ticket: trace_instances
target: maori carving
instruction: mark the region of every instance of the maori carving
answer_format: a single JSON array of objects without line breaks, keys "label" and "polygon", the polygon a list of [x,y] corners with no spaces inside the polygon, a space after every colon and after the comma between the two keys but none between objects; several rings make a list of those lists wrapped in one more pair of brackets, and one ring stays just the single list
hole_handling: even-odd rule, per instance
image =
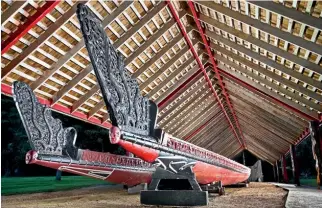
[{"label": "maori carving", "polygon": [[13,83],[13,97],[28,137],[32,149],[37,151],[41,154],[45,154],[56,155],[60,156],[63,155],[69,156],[73,158],[77,157],[78,148],[75,148],[74,143],[76,139],[77,133],[75,129],[71,127],[67,128],[63,128],[60,120],[53,118],[51,114],[51,110],[45,106],[39,103],[30,87],[25,83],[17,81]]},{"label": "maori carving", "polygon": [[132,79],[124,65],[122,55],[117,52],[109,40],[102,26],[101,22],[91,10],[86,6],[82,4],[78,4],[77,15],[79,20],[87,49],[105,102],[113,125],[119,127],[121,130],[146,136],[151,134],[153,131],[155,123],[151,122],[152,118],[157,117],[154,115],[150,115],[153,113],[157,114],[157,110],[152,110],[156,106],[150,106],[155,104],[148,100],[148,98],[142,96],[136,79]]}]

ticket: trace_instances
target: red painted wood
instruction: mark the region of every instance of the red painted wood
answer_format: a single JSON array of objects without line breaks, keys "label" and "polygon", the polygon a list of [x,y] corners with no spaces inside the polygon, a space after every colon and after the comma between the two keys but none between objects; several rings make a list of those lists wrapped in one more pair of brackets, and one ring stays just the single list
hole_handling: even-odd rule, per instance
[{"label": "red painted wood", "polygon": [[[214,68],[217,79],[222,89],[222,93],[223,93],[226,99],[226,101],[235,121],[238,130],[242,141],[241,143],[236,133],[236,137],[239,142],[243,148],[246,148],[245,138],[244,138],[236,113],[230,100],[229,95],[226,90],[221,77],[219,73],[215,59],[210,49],[208,42],[204,33],[204,29],[203,29],[199,20],[199,18],[194,6],[193,1],[189,0],[188,5],[193,15],[196,24],[208,54],[211,62]],[[231,125],[231,128],[235,131],[234,127],[235,126]],[[229,122],[231,121],[228,118]],[[223,111],[225,112],[224,108]]]},{"label": "red painted wood", "polygon": [[[245,166],[220,155],[187,142],[171,137],[168,135],[163,139],[167,142],[163,146],[196,156],[207,159],[211,159],[218,162],[219,166],[196,160],[196,164],[193,168],[197,181],[202,184],[208,184],[217,181],[222,181],[223,185],[228,185],[238,183],[247,180],[250,174],[250,169]],[[153,162],[159,157],[161,152],[157,150],[144,146],[120,139],[120,140],[114,141],[128,151],[131,152],[138,157],[148,162]],[[239,171],[234,171],[233,169],[237,170]],[[168,153],[162,152],[168,154]]]},{"label": "red painted wood", "polygon": [[[58,104],[57,103],[52,106],[51,105],[51,100],[49,100],[39,97],[37,97],[39,102],[44,105],[51,106],[52,109],[64,114],[83,120],[86,122],[96,125],[106,128],[110,128],[112,127],[111,123],[107,122],[102,123],[100,119],[94,118],[88,119],[88,115],[77,111],[73,112],[72,113],[71,108]],[[1,92],[9,96],[12,96],[12,87],[2,83],[1,86]]]},{"label": "red painted wood", "polygon": [[181,85],[174,90],[174,91],[158,104],[158,108],[160,109],[161,108],[172,98],[181,90],[185,88],[188,84],[189,83],[196,77],[200,74],[200,71],[198,71],[194,74],[187,80]]},{"label": "red painted wood", "polygon": [[219,72],[223,74],[237,82],[239,84],[253,92],[256,92],[260,94],[264,97],[269,98],[269,100],[276,104],[286,108],[293,111],[298,114],[309,120],[317,120],[317,119],[300,111],[297,109],[269,95],[241,80],[226,72],[218,68]]},{"label": "red painted wood", "polygon": [[25,23],[21,25],[19,25],[18,29],[11,34],[10,33],[10,37],[1,43],[1,54],[5,53],[22,37],[44,17],[54,9],[54,7],[60,3],[60,1],[47,1],[42,7],[38,9],[36,13],[29,17]]},{"label": "red painted wood", "polygon": [[171,12],[179,27],[181,32],[189,46],[192,53],[193,53],[194,57],[198,64],[201,70],[204,74],[205,80],[206,78],[207,83],[219,105],[224,113],[227,119],[226,119],[236,138],[241,146],[244,147],[244,145],[240,140],[234,127],[230,120],[230,119],[225,109],[212,85],[211,81],[208,76],[206,71],[198,56],[197,52],[196,52],[188,35],[186,32],[185,28],[182,24],[178,15],[177,14],[175,9],[171,3],[171,1],[169,0],[167,0],[167,4]]},{"label": "red painted wood", "polygon": [[283,163],[282,165],[283,171],[283,175],[284,183],[288,183],[288,181],[289,181],[287,172],[286,165],[285,155],[282,155],[282,159]]},{"label": "red painted wood", "polygon": [[[123,184],[131,186],[137,185],[143,183],[150,183],[153,171],[139,171],[128,169],[130,170],[124,169],[107,167],[103,167],[87,165],[82,165],[67,163],[55,162],[40,160],[37,159],[36,154],[35,156],[36,151],[29,151],[26,156],[26,161],[29,164],[35,164],[71,173],[84,176],[90,177],[103,180],[114,183]],[[109,175],[105,177],[100,176],[94,173],[104,173]],[[117,158],[121,156],[115,155]]]}]

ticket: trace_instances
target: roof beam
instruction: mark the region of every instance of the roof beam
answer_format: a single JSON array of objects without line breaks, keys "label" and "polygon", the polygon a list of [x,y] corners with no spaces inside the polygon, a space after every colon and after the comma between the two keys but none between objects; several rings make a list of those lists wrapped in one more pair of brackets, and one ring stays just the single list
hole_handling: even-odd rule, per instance
[{"label": "roof beam", "polygon": [[28,1],[14,1],[7,10],[4,11],[1,15],[1,25],[3,25],[3,26],[9,21],[10,17],[14,16],[15,14],[19,12],[19,10],[23,8],[27,3],[28,5]]},{"label": "roof beam", "polygon": [[69,19],[74,15],[77,8],[77,4],[75,4],[72,8],[62,15],[56,22],[52,24],[38,37],[36,41],[33,42],[16,57],[14,61],[12,61],[5,67],[1,70],[1,76],[2,80],[15,68],[21,63],[27,59],[29,55],[33,52],[42,44],[54,33]]},{"label": "roof beam", "polygon": [[[152,89],[148,94],[151,98],[152,97],[159,91],[168,83],[172,81],[174,79],[180,74],[189,66],[194,62],[193,58],[192,60],[188,60],[184,63],[177,69],[169,75],[166,79],[162,80],[162,83],[164,84],[161,84]],[[191,69],[186,73],[189,73],[192,69],[192,73],[194,73],[198,70],[197,69],[196,67],[191,67]],[[178,81],[180,80],[176,80],[176,84]],[[171,88],[175,88],[173,85]]]},{"label": "roof beam", "polygon": [[[236,131],[236,137],[240,144],[246,149],[246,145],[244,141],[243,134],[241,129],[233,107],[230,101],[228,93],[227,93],[220,75],[216,65],[214,57],[213,57],[205,35],[204,34],[203,29],[199,20],[198,19],[198,15],[195,9],[195,7],[192,1],[188,0],[188,5],[192,13],[200,35],[204,44],[209,57],[210,57],[210,61],[213,66],[216,75],[220,86],[222,88],[222,92],[225,98],[226,102],[234,120],[239,133],[238,137]],[[232,128],[235,132],[235,128],[227,114],[227,117],[229,120]]]},{"label": "roof beam", "polygon": [[[207,16],[203,14],[199,13],[199,18],[201,21],[213,26],[232,35],[250,43],[256,46],[268,51],[284,58],[302,66],[311,70],[317,73],[318,73],[322,74],[322,67],[307,60],[303,58],[298,57],[298,56],[281,49],[270,44],[266,42],[252,36],[227,25]],[[206,30],[206,36],[209,31],[210,30]]]},{"label": "roof beam", "polygon": [[[166,129],[170,132],[175,133],[173,132],[177,132],[181,129],[182,123],[182,122],[186,122],[187,120],[191,120],[192,117],[198,115],[203,108],[204,107],[208,106],[214,100],[211,100],[211,96],[212,95],[207,92],[195,100],[194,104],[193,102],[185,108],[180,110],[176,112],[172,118],[163,123],[162,127]],[[204,97],[203,101],[200,99]],[[187,114],[183,114],[184,111]],[[196,101],[201,101],[199,102],[196,103]]]},{"label": "roof beam", "polygon": [[[92,65],[91,64],[88,66],[82,71],[78,74],[69,82],[58,92],[53,97],[53,103],[57,102],[83,79],[90,73],[93,71]],[[143,52],[154,42],[165,33],[165,31],[169,29],[169,27],[171,27],[176,23],[172,20],[168,21],[170,22],[165,23],[165,24],[159,31],[152,35],[152,37],[142,44],[139,49],[134,52],[135,54],[139,55]],[[125,61],[125,66],[126,66],[131,63],[134,59],[135,58],[132,53],[132,55],[126,58]],[[122,41],[116,41],[117,47],[119,43],[124,43],[127,39],[123,38],[125,35],[118,39]],[[145,17],[150,17],[147,15],[140,21],[144,21],[145,23],[151,19],[145,19]],[[134,30],[130,29],[130,32],[134,34],[133,32],[137,32],[137,30]],[[142,27],[138,27],[134,26],[133,28],[138,29]],[[172,42],[170,42],[174,45],[176,43]],[[91,97],[89,93],[88,98]],[[154,12],[158,10],[153,10]],[[146,64],[150,62],[149,60]],[[146,66],[148,65],[145,65],[142,67]],[[83,45],[84,47],[84,42]]]},{"label": "roof beam", "polygon": [[[236,97],[244,103],[253,107],[259,110],[260,111],[264,111],[269,113],[283,120],[283,122],[288,123],[294,126],[294,128],[298,128],[298,126],[302,126],[303,127],[307,125],[307,121],[297,117],[289,111],[285,109],[281,109],[280,107],[276,107],[272,104],[267,99],[263,99],[256,96],[248,91],[242,90],[243,88],[240,84],[235,85],[231,84],[232,83],[227,82],[227,88],[234,96],[232,99]],[[226,79],[226,75],[222,75],[225,77]]]},{"label": "roof beam", "polygon": [[[187,121],[187,119],[186,118],[183,122],[182,121],[178,127],[178,133],[179,129],[181,131],[177,134],[183,139],[186,140],[191,138],[206,127],[208,123],[212,121],[211,117],[215,117],[218,113],[218,112],[222,112],[219,107],[217,103],[210,103],[210,105],[209,105],[201,111],[198,111],[193,113],[194,117],[189,116]],[[190,130],[194,130],[194,133],[191,134],[187,137],[186,135]],[[225,123],[223,123],[227,125],[229,124]]]},{"label": "roof beam", "polygon": [[[196,106],[193,104],[197,104],[196,101],[198,101],[202,99],[204,97],[208,98],[211,94],[211,93],[208,88],[208,90],[203,91],[198,97],[198,94],[194,93],[193,97],[187,102],[180,107],[175,109],[176,111],[175,113],[171,115],[171,117],[167,119],[163,119],[163,122],[160,122],[159,125],[160,127],[164,127],[165,126],[170,122],[176,119],[177,116],[184,111],[188,111],[191,108]],[[169,113],[167,113],[165,117],[169,115]],[[181,103],[182,103],[182,101],[178,101]],[[203,86],[202,89],[204,88]]]},{"label": "roof beam", "polygon": [[246,103],[242,100],[238,98],[238,95],[234,94],[231,92],[233,102],[236,104],[236,110],[239,110],[240,112],[244,110],[246,114],[250,116],[254,119],[257,119],[258,121],[268,123],[273,129],[277,129],[291,137],[296,137],[299,133],[298,126],[293,126],[292,124],[284,122],[266,111],[262,110],[260,111],[253,106],[250,105]]},{"label": "roof beam", "polygon": [[1,43],[1,55],[2,55],[7,52],[10,48],[18,42],[20,38],[27,34],[30,29],[34,26],[46,15],[52,11],[55,7],[57,5],[61,2],[59,1],[47,1],[42,7],[38,8],[36,12],[32,15],[28,17],[24,24],[20,24],[16,30],[12,33],[10,35],[6,40]]},{"label": "roof beam", "polygon": [[[231,51],[219,46],[212,43],[210,45],[212,49],[213,49],[228,56],[235,61],[237,61],[248,67],[253,69],[266,76],[272,78],[272,79],[285,85],[290,87],[299,92],[306,95],[319,101],[322,101],[322,98],[316,93],[302,86],[295,83],[288,79],[283,78],[283,77],[278,75],[275,73],[264,68],[253,62],[241,57],[241,56],[237,55]],[[238,47],[237,45],[235,49],[238,50]],[[223,59],[221,55],[219,59]],[[240,65],[234,64],[238,66]]]},{"label": "roof beam", "polygon": [[[288,96],[293,98],[302,103],[318,111],[322,112],[322,105],[318,104],[315,103],[301,96],[295,92],[292,92],[287,89],[275,84],[267,79],[255,74],[247,69],[245,69],[242,67],[236,64],[230,60],[218,55],[216,58],[219,62],[220,61],[226,65],[230,65],[229,66],[234,68],[240,72],[245,74],[250,77],[266,85]],[[226,67],[224,65],[220,64],[222,67]],[[259,69],[257,68],[252,68],[255,69]]]},{"label": "roof beam", "polygon": [[165,107],[166,102],[167,103],[170,103],[183,93],[183,92],[195,83],[195,81],[201,78],[205,78],[204,77],[201,70],[200,70],[199,66],[197,66],[195,67],[196,71],[194,74],[192,70],[188,72],[185,76],[178,81],[177,85],[178,87],[177,88],[173,88],[168,90],[157,98],[155,101],[155,103],[157,103],[160,111],[161,110]]},{"label": "roof beam", "polygon": [[322,30],[322,23],[318,18],[314,17],[309,14],[301,12],[293,8],[289,8],[285,6],[281,6],[280,4],[270,1],[258,1],[248,0],[247,2],[254,5],[265,9],[270,10],[270,11],[289,18],[307,25],[309,25],[318,29]]},{"label": "roof beam", "polygon": [[[230,41],[230,40],[223,38],[223,37],[216,34],[214,32],[206,31],[206,35],[213,39],[226,45],[240,52],[269,66],[278,70],[295,78],[313,86],[319,89],[322,89],[322,83],[318,81],[303,75],[303,74],[299,73],[284,66],[270,59],[244,47]],[[220,48],[224,48],[211,42],[211,48],[214,48],[220,50]],[[321,96],[317,97],[318,96],[315,96],[317,99],[322,100]],[[261,67],[256,64],[255,63],[259,69]]]},{"label": "roof beam", "polygon": [[180,131],[181,133],[182,128],[188,128],[194,124],[196,120],[192,121],[193,119],[202,115],[214,106],[213,104],[212,106],[213,101],[210,97],[206,97],[202,102],[198,103],[198,105],[193,105],[191,109],[188,114],[186,114],[174,121],[172,125],[171,126],[170,132],[174,134],[179,134]]},{"label": "roof beam", "polygon": [[[133,75],[136,79],[138,77],[145,71],[154,63],[158,60],[167,52],[178,43],[179,43],[181,39],[183,39],[184,38],[180,35],[178,35],[172,40],[156,54],[150,59],[141,67],[135,72],[134,71]],[[188,33],[192,31],[192,27],[189,27],[188,29]]]},{"label": "roof beam", "polygon": [[[181,100],[186,99],[188,99],[194,96],[196,92],[200,92],[202,90],[207,87],[205,83],[202,87],[194,86],[196,87],[192,88],[189,92],[184,95],[183,95],[181,99],[176,98],[179,100],[169,108],[163,113],[161,115],[159,112],[159,115],[158,120],[161,121],[169,114],[175,110],[182,104]],[[187,90],[191,88],[190,86]],[[198,81],[198,83],[200,79],[201,80],[200,78]],[[170,102],[169,104],[171,104]]]},{"label": "roof beam", "polygon": [[297,109],[302,113],[296,112],[300,117],[305,118],[310,120],[312,119],[313,120],[316,118],[318,118],[318,114],[315,112],[310,111],[309,109],[294,102],[277,93],[276,93],[261,85],[254,82],[250,82],[248,78],[245,77],[238,73],[228,69],[223,65],[219,65],[221,69],[243,81],[265,93],[285,103],[295,109]]},{"label": "roof beam", "polygon": [[[143,89],[147,87],[150,84],[162,74],[169,68],[174,65],[175,61],[176,62],[189,51],[189,48],[186,46],[183,48],[174,56],[166,63],[151,76],[140,85],[140,88]],[[194,44],[198,42],[196,41],[195,41]],[[201,53],[202,52],[198,53],[201,54]]]},{"label": "roof beam", "polygon": [[[227,113],[216,92],[213,87],[205,69],[200,59],[197,54],[195,49],[194,49],[190,39],[187,34],[183,25],[181,22],[181,21],[177,14],[175,9],[169,0],[167,2],[167,3],[172,14],[172,15],[176,20],[181,31],[181,32],[184,36],[187,43],[188,43],[191,50],[194,56],[197,61],[199,66],[202,71],[209,86],[213,92],[215,98],[219,104],[224,113],[229,124],[234,134],[236,139],[239,143],[240,145],[244,147],[244,145],[242,141],[240,139],[237,133],[233,124],[232,123],[230,118]],[[193,4],[190,2],[188,2],[189,5],[189,3]],[[242,133],[240,136],[242,137]],[[193,9],[194,11],[194,8],[190,8]]]},{"label": "roof beam", "polygon": [[[76,54],[80,50],[85,47],[84,39],[82,38],[83,39],[79,42],[69,51],[62,57],[52,66],[50,70],[45,71],[43,75],[34,82],[31,84],[31,88],[34,90],[39,88],[42,84],[46,82],[49,78],[51,76],[58,70]],[[133,2],[129,1],[125,1],[116,9],[102,21],[102,27],[105,28],[120,14],[130,6]],[[62,20],[62,25],[65,21],[67,20],[63,21]],[[74,13],[75,15],[76,8],[75,6],[75,10]],[[88,67],[87,66],[87,71],[89,71]],[[53,33],[52,31],[50,35]]]},{"label": "roof beam", "polygon": [[262,22],[258,20],[242,14],[238,12],[232,10],[228,8],[210,1],[199,1],[195,3],[197,3],[208,8],[213,10],[219,13],[221,13],[234,19],[242,22],[248,25],[256,28],[260,30],[269,34],[271,34],[279,38],[289,42],[318,54],[322,54],[322,47],[318,47],[318,45],[312,42],[283,31],[267,24],[263,24]]},{"label": "roof beam", "polygon": [[[231,80],[230,83],[234,83],[235,84],[230,86],[242,87],[248,92],[247,94],[243,94],[244,96],[249,97],[253,100],[253,99],[258,100],[259,98],[257,97],[261,97],[262,100],[266,100],[268,102],[266,105],[266,102],[262,102],[262,104],[268,106],[270,110],[271,109],[278,109],[279,112],[284,115],[285,114],[288,118],[290,113],[293,116],[289,118],[294,118],[298,124],[307,125],[307,120],[306,120],[294,113],[297,112],[301,112],[296,109],[281,101],[271,96],[260,90],[238,78],[230,74],[225,71],[220,69],[221,74],[227,79]],[[273,112],[277,110],[273,110],[270,112],[276,116],[280,115]],[[274,108],[275,104],[277,106],[279,106]],[[286,111],[288,112],[286,115]]]}]

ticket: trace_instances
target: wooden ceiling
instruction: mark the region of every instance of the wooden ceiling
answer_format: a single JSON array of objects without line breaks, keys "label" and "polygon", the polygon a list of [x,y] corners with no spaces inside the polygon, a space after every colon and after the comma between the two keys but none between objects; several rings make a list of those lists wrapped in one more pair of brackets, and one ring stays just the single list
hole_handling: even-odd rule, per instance
[{"label": "wooden ceiling", "polygon": [[[245,148],[262,159],[273,163],[289,150],[289,144],[296,144],[301,134],[308,126],[308,121],[321,119],[322,103],[322,1],[276,1],[272,2],[252,1],[192,1],[184,2],[134,1],[100,1],[83,1],[100,18],[108,36],[115,47],[124,57],[126,67],[138,81],[143,95],[147,96],[159,106],[158,126],[174,136],[188,141],[228,157],[233,157]],[[76,15],[77,2],[73,0],[58,2],[32,1],[7,1],[1,1],[2,75],[2,93],[10,94],[10,87],[15,80],[23,81],[29,84],[40,99],[55,110],[106,128],[110,127],[110,120],[85,47]]]}]

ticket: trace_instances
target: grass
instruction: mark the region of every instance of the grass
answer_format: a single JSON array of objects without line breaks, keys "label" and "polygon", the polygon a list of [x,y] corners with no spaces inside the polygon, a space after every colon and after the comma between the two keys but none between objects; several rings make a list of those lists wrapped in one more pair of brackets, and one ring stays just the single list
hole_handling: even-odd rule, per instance
[{"label": "grass", "polygon": [[61,181],[56,181],[54,176],[44,177],[17,177],[1,178],[1,195],[25,194],[41,192],[50,192],[57,191],[74,189],[91,186],[98,185],[105,185],[112,184],[105,181],[81,176],[63,176]]},{"label": "grass", "polygon": [[317,182],[316,178],[312,179],[300,179],[300,184],[303,185],[316,187],[317,186]]}]

